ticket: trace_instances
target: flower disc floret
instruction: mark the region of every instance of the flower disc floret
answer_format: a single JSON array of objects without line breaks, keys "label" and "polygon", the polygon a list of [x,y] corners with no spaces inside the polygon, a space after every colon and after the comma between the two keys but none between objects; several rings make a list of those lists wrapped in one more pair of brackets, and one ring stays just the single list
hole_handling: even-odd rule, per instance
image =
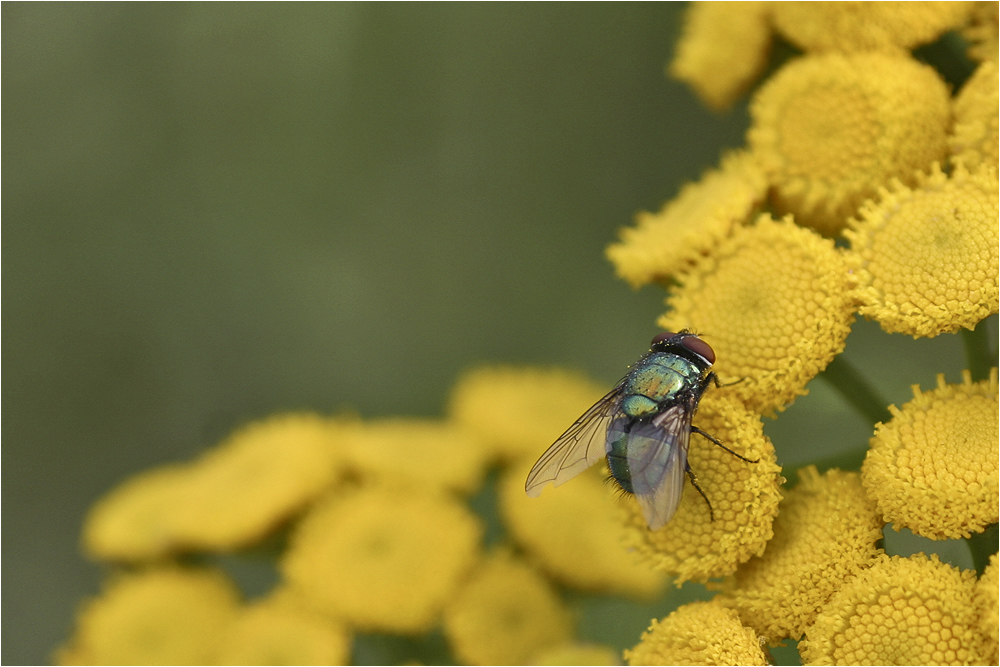
[{"label": "flower disc floret", "polygon": [[930,176],[921,176],[919,185],[912,189],[894,182],[892,190],[882,190],[879,202],[867,202],[845,235],[852,244],[846,257],[858,282],[856,295],[861,304],[860,313],[879,322],[884,331],[930,337],[964,328],[972,329],[981,320],[998,309],[998,198],[997,172],[983,168],[971,175],[960,166],[949,178],[935,164]]},{"label": "flower disc floret", "polygon": [[1000,643],[998,643],[998,613],[1000,609],[1000,577],[998,571],[998,556],[995,552],[990,558],[987,566],[976,584],[975,595],[976,611],[978,616],[980,629],[986,644],[986,655],[991,665],[997,664],[1000,659]]},{"label": "flower disc floret", "polygon": [[689,464],[711,504],[712,510],[688,479],[676,514],[662,529],[650,531],[638,504],[632,496],[624,499],[627,526],[626,543],[655,567],[673,576],[678,585],[687,580],[703,581],[732,573],[739,564],[762,552],[773,535],[772,526],[781,496],[780,486],[783,481],[772,444],[764,434],[760,417],[733,399],[708,393],[693,420],[695,425],[752,462],[744,461],[697,434],[692,434],[688,455]]},{"label": "flower disc floret", "polygon": [[760,642],[753,630],[742,625],[737,614],[714,601],[691,603],[680,607],[662,620],[654,619],[637,646],[624,652],[628,665],[765,665],[769,664]]},{"label": "flower disc floret", "polygon": [[895,177],[912,183],[914,173],[946,157],[951,111],[948,89],[935,70],[903,55],[870,54],[844,55],[836,53],[803,57],[790,62],[758,90],[751,104],[752,123],[747,140],[769,178],[778,208],[794,214],[799,223],[811,226],[830,236],[837,235],[860,204],[875,194],[877,187]]},{"label": "flower disc floret", "polygon": [[763,173],[746,152],[734,152],[723,158],[721,168],[707,171],[698,182],[686,184],[674,199],[666,203],[658,214],[640,213],[636,218],[636,226],[620,229],[620,242],[607,247],[606,256],[614,264],[617,275],[637,287],[653,281],[667,281],[681,269],[691,264],[700,256],[709,252],[732,233],[735,228],[748,222],[752,212],[765,199],[767,184]]},{"label": "flower disc floret", "polygon": [[963,384],[947,385],[942,374],[937,376],[937,389],[922,393],[917,385],[913,387],[914,399],[899,409],[891,405],[892,420],[878,424],[862,469],[865,488],[875,500],[886,521],[932,539],[967,537],[998,521],[998,437],[998,394],[997,371],[994,367],[988,380],[973,383],[968,371],[963,372]]},{"label": "flower disc floret", "polygon": [[854,307],[847,268],[832,242],[793,224],[789,218],[778,223],[765,214],[751,227],[742,228],[712,253],[678,278],[680,283],[667,302],[673,308],[657,322],[667,330],[676,331],[686,328],[701,334],[716,352],[715,371],[725,386],[719,391],[736,395],[753,409],[763,413],[781,409],[805,391],[805,385],[842,351],[853,319]]},{"label": "flower disc floret", "polygon": [[774,524],[774,535],[763,555],[752,559],[743,565],[725,582],[723,595],[716,599],[737,610],[744,624],[753,629],[773,645],[786,638],[800,639],[805,628],[813,622],[817,612],[844,582],[874,562],[881,551],[875,545],[882,537],[883,523],[872,500],[865,494],[859,474],[833,469],[821,475],[811,466],[799,471],[799,484],[785,496]]},{"label": "flower disc floret", "polygon": [[920,554],[907,558],[882,556],[873,566],[846,583],[820,611],[814,624],[807,629],[806,638],[798,645],[805,665],[960,665],[985,664],[985,643],[979,631],[973,600],[975,574],[939,562],[936,555],[929,558]]}]

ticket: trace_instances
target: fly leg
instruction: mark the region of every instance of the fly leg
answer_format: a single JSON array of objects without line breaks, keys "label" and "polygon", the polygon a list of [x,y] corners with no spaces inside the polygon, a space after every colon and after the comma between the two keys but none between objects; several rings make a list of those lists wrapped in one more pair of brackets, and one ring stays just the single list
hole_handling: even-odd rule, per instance
[{"label": "fly leg", "polygon": [[714,522],[714,512],[711,504],[706,494],[698,482],[696,476],[688,463],[685,460],[685,470],[692,484],[704,499],[709,509],[711,522]]},{"label": "fly leg", "polygon": [[753,463],[759,462],[759,459],[751,460],[737,453],[724,445],[718,440],[709,434],[692,425],[691,428],[691,432],[699,434],[708,439],[713,443],[738,458],[746,462]]}]

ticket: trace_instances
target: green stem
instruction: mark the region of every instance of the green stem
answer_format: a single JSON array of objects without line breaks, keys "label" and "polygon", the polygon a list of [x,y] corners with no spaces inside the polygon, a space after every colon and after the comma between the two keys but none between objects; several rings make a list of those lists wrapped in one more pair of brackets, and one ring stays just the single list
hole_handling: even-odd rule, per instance
[{"label": "green stem", "polygon": [[873,424],[880,422],[887,422],[891,417],[887,403],[859,372],[848,362],[844,359],[843,355],[838,355],[826,368],[821,375],[847,402],[861,413]]},{"label": "green stem", "polygon": [[973,381],[980,381],[988,378],[990,369],[997,364],[995,349],[995,343],[991,343],[987,324],[985,320],[980,322],[974,330],[965,329],[961,330],[965,349],[967,365],[971,373]]},{"label": "green stem", "polygon": [[990,525],[981,533],[973,533],[966,541],[970,550],[974,565],[979,575],[981,575],[988,564],[991,555],[997,553],[998,549],[998,524],[995,523]]}]

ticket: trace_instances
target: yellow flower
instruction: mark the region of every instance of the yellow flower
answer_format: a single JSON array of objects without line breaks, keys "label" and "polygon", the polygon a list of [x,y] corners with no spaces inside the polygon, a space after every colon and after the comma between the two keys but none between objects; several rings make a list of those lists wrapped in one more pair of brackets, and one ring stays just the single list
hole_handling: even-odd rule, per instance
[{"label": "yellow flower", "polygon": [[813,622],[817,612],[844,582],[872,563],[881,551],[875,545],[882,537],[882,522],[872,501],[867,497],[857,473],[830,470],[821,476],[813,465],[799,471],[800,484],[786,494],[774,525],[774,538],[769,542],[763,555],[744,564],[725,582],[724,595],[715,599],[737,610],[743,622],[774,645],[788,636],[798,640],[807,626]]},{"label": "yellow flower", "polygon": [[508,461],[539,454],[606,392],[582,375],[558,369],[541,369],[520,367],[488,366],[471,370],[461,377],[452,392],[448,412],[452,419],[485,442],[487,447],[500,459]]},{"label": "yellow flower", "polygon": [[886,424],[878,424],[862,469],[863,484],[885,518],[897,528],[906,527],[918,534],[934,539],[967,537],[998,521],[998,390],[997,371],[995,367],[986,381],[973,383],[968,371],[963,372],[963,384],[947,385],[942,374],[937,375],[937,389],[922,393],[917,385],[913,386],[914,399],[900,409],[890,406],[893,419]]},{"label": "yellow flower", "polygon": [[911,174],[945,158],[951,109],[947,86],[933,69],[907,57],[875,53],[848,55],[833,53],[799,58],[786,65],[757,91],[751,105],[752,125],[747,140],[768,175],[775,192],[775,204],[782,210],[794,213],[797,220],[830,235],[837,235],[860,204],[893,176],[912,182]]},{"label": "yellow flower", "polygon": [[543,650],[530,659],[527,664],[546,666],[573,665],[620,665],[621,661],[616,650],[608,646],[594,644],[568,643]]},{"label": "yellow flower", "polygon": [[739,564],[762,552],[773,534],[772,526],[781,496],[780,485],[783,481],[771,442],[763,433],[760,417],[744,408],[735,400],[708,392],[702,401],[693,423],[741,455],[756,462],[743,461],[697,434],[692,434],[688,456],[689,464],[711,504],[712,512],[705,500],[688,481],[675,515],[664,527],[656,531],[649,530],[637,502],[631,496],[624,500],[628,511],[626,542],[659,569],[675,577],[678,584],[687,580],[703,581],[732,573]]},{"label": "yellow flower", "polygon": [[711,254],[678,278],[680,285],[667,302],[673,309],[657,321],[666,330],[690,329],[702,335],[717,353],[715,369],[722,383],[729,385],[719,391],[739,396],[750,408],[765,413],[782,409],[798,395],[806,393],[804,386],[842,350],[853,319],[854,302],[850,297],[848,270],[832,242],[787,220],[776,222],[764,213],[754,226],[740,229]]},{"label": "yellow flower", "polygon": [[522,664],[543,649],[564,643],[570,638],[571,630],[570,614],[548,582],[528,566],[503,553],[493,555],[480,566],[447,605],[444,612],[444,632],[454,654],[465,664],[482,665],[511,665]]},{"label": "yellow flower", "polygon": [[685,12],[683,31],[677,45],[675,56],[667,69],[670,75],[689,84],[707,106],[717,110],[725,110],[752,85],[766,65],[771,39],[771,32],[768,20],[768,3],[762,2],[727,3],[706,1],[689,4]]},{"label": "yellow flower", "polygon": [[974,2],[969,24],[962,29],[962,35],[970,45],[968,51],[968,55],[971,59],[979,61],[998,60],[998,15],[1000,11],[1000,5],[995,1],[983,1],[981,2]]},{"label": "yellow flower", "polygon": [[752,629],[743,626],[735,612],[712,601],[691,603],[681,607],[662,620],[654,620],[637,645],[625,651],[625,660],[630,665],[769,665],[760,642]]},{"label": "yellow flower", "polygon": [[948,178],[935,163],[931,176],[921,176],[914,190],[894,182],[892,191],[882,190],[879,202],[867,202],[845,235],[852,244],[846,257],[858,282],[856,294],[861,303],[860,313],[878,321],[886,332],[930,337],[964,328],[970,329],[998,308],[998,184],[995,170],[981,170],[969,175],[961,166]]},{"label": "yellow flower", "polygon": [[636,226],[620,230],[621,241],[608,247],[605,254],[615,267],[617,275],[636,287],[654,281],[666,281],[678,271],[694,262],[699,256],[708,253],[739,226],[747,223],[753,210],[762,203],[766,195],[767,184],[763,173],[746,152],[734,152],[724,157],[720,169],[707,171],[698,182],[685,185],[674,199],[666,203],[658,214],[639,213]]},{"label": "yellow flower", "polygon": [[998,557],[995,552],[990,558],[989,563],[976,584],[975,595],[976,609],[979,621],[979,627],[986,644],[986,655],[989,660],[988,664],[995,665],[1000,661],[1000,649],[998,649],[998,613],[1000,609],[1000,602],[998,602],[998,591],[1000,591],[1000,578],[998,578]]},{"label": "yellow flower", "polygon": [[236,620],[218,640],[217,649],[213,664],[230,665],[345,665],[350,661],[350,637],[346,628],[323,615],[298,605],[281,591],[244,609]]},{"label": "yellow flower", "polygon": [[218,637],[237,618],[239,597],[234,585],[219,571],[170,567],[123,575],[113,579],[100,596],[88,602],[78,615],[76,631],[70,645],[57,652],[56,661],[61,664],[182,665],[208,664],[212,657]]},{"label": "yellow flower", "polygon": [[257,541],[308,503],[332,483],[341,468],[337,444],[338,425],[314,414],[286,414],[255,422],[237,431],[218,447],[208,452],[192,464],[166,466],[149,471],[125,482],[93,506],[84,526],[84,547],[94,558],[129,561],[159,558],[183,549],[208,550],[234,549]]},{"label": "yellow flower", "polygon": [[962,571],[938,561],[937,557],[919,554],[908,558],[882,556],[873,566],[846,583],[821,610],[814,624],[806,630],[806,638],[798,645],[805,665],[880,665],[985,664],[985,643],[980,633],[974,603],[975,572]]},{"label": "yellow flower", "polygon": [[484,472],[486,453],[484,446],[467,431],[451,423],[429,419],[395,418],[354,424],[345,430],[343,441],[344,453],[350,467],[358,471],[362,477],[371,479],[396,478],[410,481],[416,484],[470,493],[480,485]]},{"label": "yellow flower", "polygon": [[404,487],[363,489],[327,499],[313,508],[296,528],[281,563],[281,570],[294,589],[318,608],[366,630],[412,633],[427,631],[434,623],[441,608],[475,560],[482,530],[478,519],[456,500],[422,490]]},{"label": "yellow flower", "polygon": [[621,543],[622,531],[620,516],[613,490],[601,481],[598,465],[557,489],[551,489],[538,498],[529,498],[525,493],[525,478],[530,468],[530,464],[514,467],[503,476],[499,485],[500,510],[506,527],[516,542],[527,550],[552,577],[574,588],[651,598],[663,589],[664,577],[636,559]]},{"label": "yellow flower", "polygon": [[774,28],[795,45],[807,51],[903,51],[933,41],[946,31],[961,26],[968,16],[973,2],[773,2]]},{"label": "yellow flower", "polygon": [[953,102],[955,123],[949,140],[952,164],[961,164],[971,171],[981,163],[996,168],[998,164],[998,143],[1000,136],[998,129],[998,114],[1000,110],[998,103],[998,65],[996,60],[989,60],[982,63],[964,85]]}]

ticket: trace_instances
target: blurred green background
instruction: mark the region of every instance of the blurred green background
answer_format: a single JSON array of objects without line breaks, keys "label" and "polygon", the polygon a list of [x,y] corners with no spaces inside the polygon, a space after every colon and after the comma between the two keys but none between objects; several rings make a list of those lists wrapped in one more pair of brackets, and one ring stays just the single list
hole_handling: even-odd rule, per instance
[{"label": "blurred green background", "polygon": [[[122,479],[155,464],[189,458],[247,420],[285,409],[356,410],[363,416],[439,415],[459,370],[483,360],[576,367],[609,384],[645,349],[663,304],[661,290],[633,291],[615,278],[602,250],[639,209],[654,210],[718,159],[721,150],[741,145],[747,122],[744,105],[722,117],[705,111],[686,88],[662,75],[678,32],[680,4],[2,4],[3,70],[3,655],[4,664],[48,662],[51,650],[69,635],[75,605],[98,590],[102,570],[79,555],[79,529],[88,505]],[[957,336],[914,342],[862,324],[847,346],[853,361],[876,370],[888,401],[906,401],[911,381],[930,386],[938,369],[956,381],[963,361]],[[773,434],[785,463],[797,465],[829,450],[815,434],[849,449],[865,442],[871,427],[821,386],[778,420]]]}]

